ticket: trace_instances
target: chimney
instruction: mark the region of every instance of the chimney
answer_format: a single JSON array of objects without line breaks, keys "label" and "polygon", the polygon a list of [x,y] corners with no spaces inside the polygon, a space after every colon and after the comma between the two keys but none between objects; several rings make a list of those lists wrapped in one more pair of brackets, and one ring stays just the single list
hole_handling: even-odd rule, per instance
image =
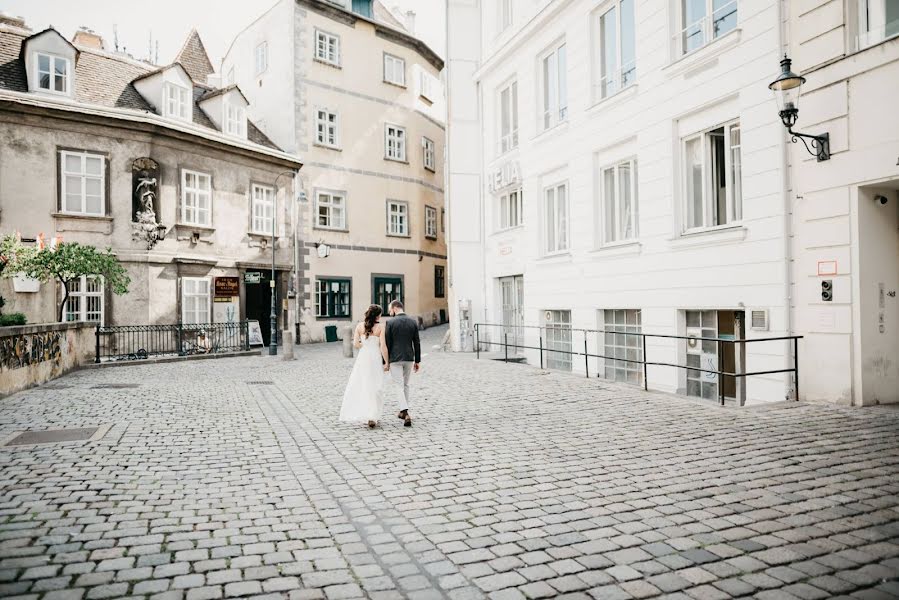
[{"label": "chimney", "polygon": [[103,38],[91,29],[83,26],[76,32],[72,41],[74,45],[101,50],[105,49]]},{"label": "chimney", "polygon": [[416,13],[412,10],[408,10],[405,14],[405,27],[410,34],[415,35],[415,29]]},{"label": "chimney", "polygon": [[22,17],[18,17],[10,15],[0,11],[0,25],[6,25],[30,31],[30,28],[27,27],[25,21]]}]

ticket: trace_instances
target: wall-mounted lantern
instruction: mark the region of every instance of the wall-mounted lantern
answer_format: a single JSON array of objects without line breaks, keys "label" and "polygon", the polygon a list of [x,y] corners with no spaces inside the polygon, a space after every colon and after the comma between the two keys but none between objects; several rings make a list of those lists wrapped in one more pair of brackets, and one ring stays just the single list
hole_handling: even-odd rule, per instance
[{"label": "wall-mounted lantern", "polygon": [[[774,92],[779,108],[779,114],[785,127],[792,137],[792,143],[801,140],[809,153],[816,156],[819,162],[830,159],[829,132],[818,135],[805,134],[793,131],[792,128],[798,120],[798,103],[801,86],[805,82],[805,78],[792,72],[790,59],[785,55],[781,62],[781,74],[768,87]],[[811,146],[807,143],[806,139],[810,140]]]}]

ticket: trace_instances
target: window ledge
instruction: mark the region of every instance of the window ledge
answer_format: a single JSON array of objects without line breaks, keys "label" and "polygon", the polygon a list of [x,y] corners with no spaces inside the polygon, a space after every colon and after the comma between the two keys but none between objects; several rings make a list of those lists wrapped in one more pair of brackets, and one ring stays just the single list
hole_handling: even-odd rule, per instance
[{"label": "window ledge", "polygon": [[338,146],[334,146],[317,142],[313,142],[313,146],[325,149],[340,152],[342,152],[342,148]]},{"label": "window ledge", "polygon": [[744,240],[747,234],[747,228],[741,225],[736,225],[691,232],[687,232],[682,234],[678,237],[670,239],[669,244],[673,249],[719,245],[723,243],[735,243]]},{"label": "window ledge", "polygon": [[90,221],[100,221],[113,222],[113,216],[101,215],[94,215],[78,213],[59,212],[55,212],[50,215],[55,219],[68,219]]},{"label": "window ledge", "polygon": [[425,235],[425,239],[433,241],[437,241],[438,239],[439,238],[435,235]]},{"label": "window ledge", "polygon": [[353,320],[351,316],[342,317],[338,316],[333,317],[329,316],[315,316],[316,321],[339,321],[348,322]]},{"label": "window ledge", "polygon": [[524,223],[517,225],[509,227],[497,229],[490,235],[499,235],[511,233],[524,229]]},{"label": "window ledge", "polygon": [[189,230],[211,233],[215,231],[215,227],[204,225],[185,223],[178,222],[173,227]]},{"label": "window ledge", "polygon": [[385,233],[386,237],[409,239],[411,238],[411,234],[397,234]]},{"label": "window ledge", "polygon": [[551,137],[554,133],[558,133],[562,131],[567,129],[570,121],[567,118],[566,120],[555,124],[543,130],[535,136],[534,135],[531,139],[532,142],[536,142],[541,141],[541,138],[546,137]]},{"label": "window ledge", "polygon": [[682,74],[696,67],[701,66],[714,59],[726,50],[739,44],[741,37],[741,27],[736,27],[735,29],[716,39],[708,43],[704,46],[687,54],[685,54],[671,61],[670,64],[662,68],[662,72],[672,76]]},{"label": "window ledge", "polygon": [[398,163],[408,165],[410,164],[408,160],[404,160],[392,158],[385,156],[384,159],[386,161]]},{"label": "window ledge", "polygon": [[538,258],[538,262],[552,263],[553,262],[569,262],[573,259],[570,251],[565,251],[556,253],[544,255]]},{"label": "window ledge", "polygon": [[590,253],[596,256],[619,256],[639,254],[642,252],[642,244],[637,240],[629,240],[629,241],[610,243],[594,249]]},{"label": "window ledge", "polygon": [[634,83],[629,85],[626,87],[619,90],[610,96],[598,100],[588,109],[588,113],[596,111],[602,108],[608,108],[616,105],[633,98],[637,93],[638,84]]},{"label": "window ledge", "polygon": [[342,65],[339,63],[334,63],[323,59],[318,57],[314,57],[314,62],[321,64],[328,67],[338,69],[342,69]]},{"label": "window ledge", "polygon": [[[271,232],[248,231],[247,235],[252,238],[260,238],[271,239],[272,235]],[[279,233],[276,233],[274,237],[277,240],[283,236]]]},{"label": "window ledge", "polygon": [[383,83],[399,88],[403,89],[407,89],[407,85],[389,81],[385,79],[384,81],[383,79]]},{"label": "window ledge", "polygon": [[320,226],[315,225],[312,229],[318,231],[330,232],[339,233],[349,233],[349,228],[336,228]]},{"label": "window ledge", "polygon": [[430,167],[424,166],[424,169],[432,173],[436,173],[436,168],[432,168]]}]

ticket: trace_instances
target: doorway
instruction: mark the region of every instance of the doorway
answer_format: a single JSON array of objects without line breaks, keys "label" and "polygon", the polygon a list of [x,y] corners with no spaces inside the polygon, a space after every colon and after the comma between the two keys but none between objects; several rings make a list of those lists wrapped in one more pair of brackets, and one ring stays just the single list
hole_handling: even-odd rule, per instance
[{"label": "doorway", "polygon": [[[728,310],[688,310],[684,312],[686,326],[685,335],[692,338],[716,338],[722,340],[744,339],[744,312]],[[686,366],[709,371],[737,372],[737,352],[736,344],[717,342],[712,339],[692,339],[686,341]],[[706,399],[715,400],[720,397],[718,376],[714,373],[688,369],[686,373],[686,395]],[[720,381],[726,399],[738,400],[738,387],[736,378],[731,376],[723,376]],[[723,364],[719,367],[719,344]]]},{"label": "doorway", "polygon": [[524,345],[523,324],[523,276],[518,276],[499,278],[501,302],[501,307],[503,331],[503,337],[508,336],[509,344],[515,346],[509,350],[516,354],[522,351],[519,347]]},{"label": "doorway", "polygon": [[[258,320],[264,344],[268,346],[271,340],[271,301],[273,289],[270,284],[271,278],[271,271],[261,270],[245,271],[244,276],[246,315],[246,320]],[[278,276],[276,271],[276,282]]]}]

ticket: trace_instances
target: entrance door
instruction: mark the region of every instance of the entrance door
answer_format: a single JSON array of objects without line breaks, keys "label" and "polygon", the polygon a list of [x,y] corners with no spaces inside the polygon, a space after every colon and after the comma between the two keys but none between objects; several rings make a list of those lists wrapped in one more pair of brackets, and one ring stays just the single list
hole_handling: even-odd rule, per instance
[{"label": "entrance door", "polygon": [[272,288],[270,286],[271,272],[263,270],[246,272],[244,278],[246,305],[246,320],[258,320],[265,345],[269,346],[271,338],[271,328],[270,324]]},{"label": "entrance door", "polygon": [[[743,339],[743,311],[724,311],[704,310],[702,311],[685,311],[686,325],[686,335],[691,337],[716,338],[723,340]],[[686,362],[687,366],[713,371],[719,370],[718,349],[719,344],[712,340],[687,340]],[[686,370],[686,394],[691,396],[714,400],[719,398],[718,376],[714,373]],[[731,373],[736,372],[736,351],[735,344],[720,342],[723,364],[720,370]],[[737,395],[736,378],[725,376],[722,380],[725,398],[736,399]]]},{"label": "entrance door", "polygon": [[523,324],[523,276],[518,276],[500,278],[501,303],[503,335],[507,335],[509,344],[516,346],[509,351],[516,353],[520,352],[519,346],[524,345]]},{"label": "entrance door", "polygon": [[547,368],[572,371],[572,358],[571,354],[572,348],[571,312],[566,310],[546,310],[544,316],[547,356]]},{"label": "entrance door", "polygon": [[382,307],[383,314],[387,315],[389,305],[392,301],[397,300],[404,303],[404,299],[403,280],[398,277],[388,277],[375,277],[373,283],[373,303]]}]

